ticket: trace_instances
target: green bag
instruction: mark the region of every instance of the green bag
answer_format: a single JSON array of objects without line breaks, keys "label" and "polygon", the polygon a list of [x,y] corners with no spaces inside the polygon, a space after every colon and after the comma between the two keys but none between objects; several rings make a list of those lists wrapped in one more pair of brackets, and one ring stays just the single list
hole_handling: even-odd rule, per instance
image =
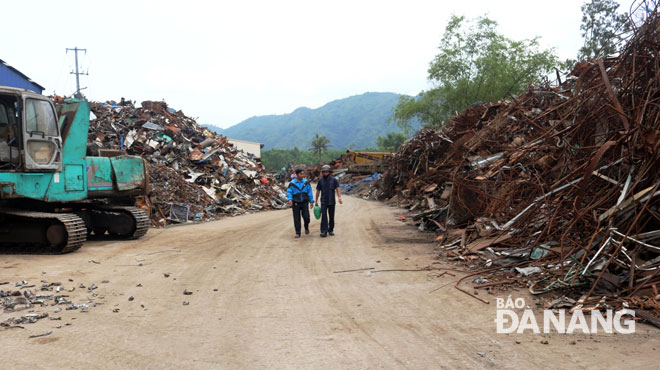
[{"label": "green bag", "polygon": [[314,215],[317,220],[321,218],[321,207],[317,205],[317,206],[314,207]]}]

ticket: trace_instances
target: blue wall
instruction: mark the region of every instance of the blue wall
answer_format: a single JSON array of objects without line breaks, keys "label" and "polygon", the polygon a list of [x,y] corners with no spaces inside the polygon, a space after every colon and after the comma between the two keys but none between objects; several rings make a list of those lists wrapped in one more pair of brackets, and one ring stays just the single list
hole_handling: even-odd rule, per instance
[{"label": "blue wall", "polygon": [[0,85],[27,89],[41,94],[44,90],[37,83],[32,82],[23,75],[12,68],[0,62]]}]

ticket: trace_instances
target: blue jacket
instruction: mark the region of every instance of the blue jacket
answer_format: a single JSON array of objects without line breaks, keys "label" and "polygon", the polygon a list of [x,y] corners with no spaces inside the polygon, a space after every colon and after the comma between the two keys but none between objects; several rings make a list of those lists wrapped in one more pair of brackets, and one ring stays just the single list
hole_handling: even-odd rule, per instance
[{"label": "blue jacket", "polygon": [[290,201],[300,202],[307,201],[314,204],[314,199],[312,189],[310,183],[304,178],[301,182],[296,178],[290,182],[287,191],[287,199]]}]

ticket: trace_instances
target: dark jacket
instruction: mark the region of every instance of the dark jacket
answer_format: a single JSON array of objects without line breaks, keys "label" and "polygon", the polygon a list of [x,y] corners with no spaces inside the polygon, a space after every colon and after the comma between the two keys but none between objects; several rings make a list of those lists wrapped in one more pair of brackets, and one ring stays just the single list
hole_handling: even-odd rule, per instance
[{"label": "dark jacket", "polygon": [[317,190],[321,190],[321,197],[320,204],[332,205],[336,204],[335,195],[335,189],[339,188],[339,183],[337,179],[330,175],[328,177],[321,176],[317,184]]}]

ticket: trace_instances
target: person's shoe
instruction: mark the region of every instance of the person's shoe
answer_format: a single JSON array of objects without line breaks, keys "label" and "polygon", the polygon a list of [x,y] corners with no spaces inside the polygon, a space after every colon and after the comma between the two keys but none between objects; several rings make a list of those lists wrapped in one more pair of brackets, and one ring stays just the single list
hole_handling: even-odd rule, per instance
[{"label": "person's shoe", "polygon": [[333,231],[329,231],[329,235],[332,236],[334,236],[335,235]]},{"label": "person's shoe", "polygon": [[299,238],[302,236],[300,234],[296,234],[294,238]]},{"label": "person's shoe", "polygon": [[327,237],[327,233],[321,233],[320,236],[323,237]]},{"label": "person's shoe", "polygon": [[307,227],[305,230],[305,234],[307,235],[311,232],[310,231]]}]

